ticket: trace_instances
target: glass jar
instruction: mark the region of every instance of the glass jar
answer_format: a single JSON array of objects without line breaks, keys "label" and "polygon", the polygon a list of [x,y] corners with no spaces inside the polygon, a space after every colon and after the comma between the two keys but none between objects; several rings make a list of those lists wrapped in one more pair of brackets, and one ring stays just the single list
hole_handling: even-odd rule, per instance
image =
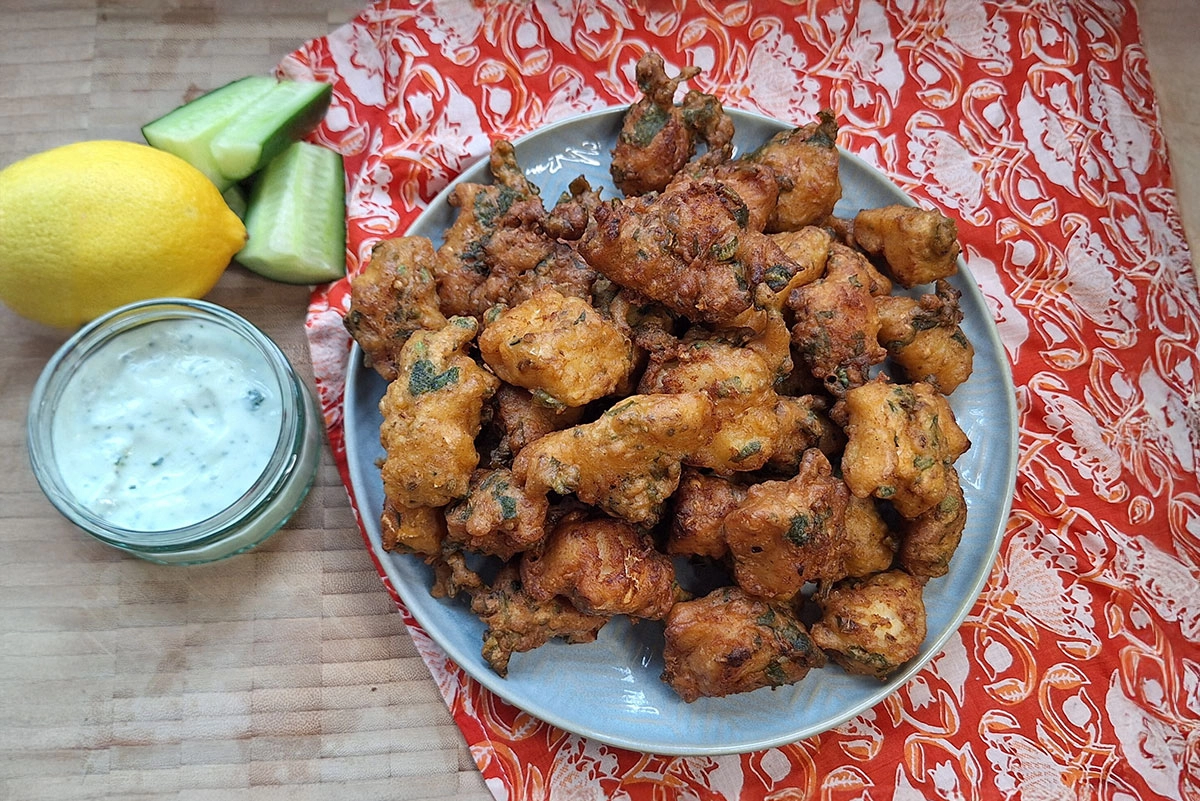
[{"label": "glass jar", "polygon": [[163,564],[195,564],[217,560],[252,549],[277,531],[296,511],[312,484],[319,462],[323,425],[314,398],[275,343],[239,315],[206,301],[169,298],[129,304],[100,317],[72,336],[49,361],[34,388],[27,421],[29,453],[35,478],[50,501],[62,514],[97,540],[142,558]]}]

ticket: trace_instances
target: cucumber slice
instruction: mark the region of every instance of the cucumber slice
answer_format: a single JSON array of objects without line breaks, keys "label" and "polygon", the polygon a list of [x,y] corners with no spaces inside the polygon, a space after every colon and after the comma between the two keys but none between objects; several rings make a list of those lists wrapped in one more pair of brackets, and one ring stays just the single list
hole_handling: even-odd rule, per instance
[{"label": "cucumber slice", "polygon": [[299,141],[290,145],[261,171],[250,196],[245,222],[248,234],[247,243],[236,258],[243,266],[268,278],[287,283],[319,283],[337,279],[345,274],[346,223],[345,218],[345,173],[341,155],[320,145]]},{"label": "cucumber slice", "polygon": [[210,143],[220,130],[278,84],[273,77],[254,75],[231,82],[209,92],[143,126],[141,130],[147,144],[183,158],[202,172],[224,192],[235,182],[220,171],[211,153]]},{"label": "cucumber slice", "polygon": [[231,121],[219,131],[210,143],[211,154],[220,172],[233,181],[241,180],[263,168],[292,142],[303,138],[319,124],[329,106],[332,95],[332,85],[316,82],[284,81],[278,83],[267,93],[256,100],[251,108]]}]

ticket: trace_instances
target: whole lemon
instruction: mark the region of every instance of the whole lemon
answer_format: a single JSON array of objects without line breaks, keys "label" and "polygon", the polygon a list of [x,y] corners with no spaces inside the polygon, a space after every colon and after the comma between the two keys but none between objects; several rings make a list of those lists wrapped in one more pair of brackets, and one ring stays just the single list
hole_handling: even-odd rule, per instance
[{"label": "whole lemon", "polygon": [[165,296],[200,298],[210,290],[247,239],[245,228],[210,180],[181,158],[145,145],[121,141],[93,140],[57,147],[26,158],[0,170],[0,300],[22,316],[56,327],[75,327],[125,303]]}]

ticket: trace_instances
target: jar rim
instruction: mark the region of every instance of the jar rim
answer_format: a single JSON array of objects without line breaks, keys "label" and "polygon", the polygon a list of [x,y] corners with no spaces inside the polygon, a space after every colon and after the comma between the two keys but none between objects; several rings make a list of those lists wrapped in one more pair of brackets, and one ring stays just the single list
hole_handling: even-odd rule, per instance
[{"label": "jar rim", "polygon": [[[234,533],[281,490],[296,462],[296,453],[303,436],[303,391],[289,362],[278,345],[252,323],[229,309],[204,300],[168,297],[139,301],[116,308],[85,325],[62,344],[47,363],[34,387],[27,417],[28,451],[34,475],[49,500],[64,516],[96,538],[120,548],[149,553],[162,553],[214,543]],[[183,526],[153,530],[137,530],[117,525],[98,515],[75,497],[63,480],[51,437],[55,401],[71,380],[76,369],[103,346],[127,332],[154,322],[188,319],[215,323],[254,347],[278,383],[282,408],[280,427],[271,456],[258,477],[234,502],[216,514]]]}]

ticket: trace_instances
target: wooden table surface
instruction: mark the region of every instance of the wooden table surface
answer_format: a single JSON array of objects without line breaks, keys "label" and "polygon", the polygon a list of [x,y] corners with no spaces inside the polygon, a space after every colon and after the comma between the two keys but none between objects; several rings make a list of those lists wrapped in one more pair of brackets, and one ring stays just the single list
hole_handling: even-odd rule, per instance
[{"label": "wooden table surface", "polygon": [[[362,546],[348,502],[328,451],[310,496],[287,528],[255,552],[209,566],[174,568],[151,565],[96,544],[65,522],[44,499],[28,467],[24,417],[38,372],[67,334],[27,322],[0,306],[0,645],[0,799],[187,798],[487,799],[491,797]],[[98,137],[139,140],[139,125],[200,92],[246,74],[269,72],[284,54],[352,18],[359,6],[328,0],[228,0],[157,3],[150,0],[0,1],[0,167],[47,147]],[[1200,7],[1195,0],[1139,0],[1141,19],[1190,241],[1200,244],[1200,50]],[[275,338],[302,374],[312,379],[302,326],[308,289],[267,282],[234,265],[208,299],[238,311]]]}]

